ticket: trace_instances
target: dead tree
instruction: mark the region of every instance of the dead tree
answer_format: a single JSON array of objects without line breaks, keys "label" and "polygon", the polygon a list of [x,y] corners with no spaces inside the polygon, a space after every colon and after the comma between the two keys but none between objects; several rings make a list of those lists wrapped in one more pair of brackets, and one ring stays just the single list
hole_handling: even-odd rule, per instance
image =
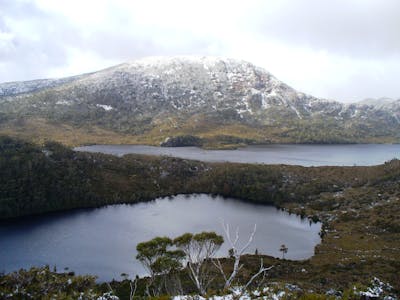
[{"label": "dead tree", "polygon": [[[248,248],[252,242],[256,231],[256,223],[246,243],[241,247],[238,246],[239,238],[239,227],[236,228],[234,239],[231,235],[229,223],[225,224],[223,221],[222,224],[227,240],[231,247],[230,252],[232,258],[234,259],[233,270],[229,276],[226,275],[220,262],[218,259],[213,262],[223,277],[225,282],[224,289],[228,290],[231,289],[234,280],[243,266],[240,262],[241,257]],[[250,279],[244,286],[242,293],[246,290],[249,285],[260,275],[271,269],[273,266],[265,268],[263,265],[263,260],[261,259],[260,265],[260,269]]]}]

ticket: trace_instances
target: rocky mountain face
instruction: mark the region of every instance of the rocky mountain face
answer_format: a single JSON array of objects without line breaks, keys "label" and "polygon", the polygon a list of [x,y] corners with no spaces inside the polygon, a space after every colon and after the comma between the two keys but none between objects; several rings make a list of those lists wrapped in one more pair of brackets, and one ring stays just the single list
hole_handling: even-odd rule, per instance
[{"label": "rocky mountain face", "polygon": [[[17,127],[29,127],[30,122],[43,122],[57,131],[61,125],[84,129],[89,136],[94,127],[110,134],[133,137],[133,141],[157,144],[167,139],[190,140],[213,142],[220,144],[283,142],[321,142],[325,143],[342,142],[398,142],[400,138],[400,101],[374,101],[368,100],[349,105],[317,98],[297,91],[277,79],[266,71],[247,62],[230,59],[209,57],[174,57],[170,58],[150,58],[123,64],[97,72],[58,80],[41,80],[0,84],[0,119],[11,132]],[[89,142],[82,137],[82,143]]]}]

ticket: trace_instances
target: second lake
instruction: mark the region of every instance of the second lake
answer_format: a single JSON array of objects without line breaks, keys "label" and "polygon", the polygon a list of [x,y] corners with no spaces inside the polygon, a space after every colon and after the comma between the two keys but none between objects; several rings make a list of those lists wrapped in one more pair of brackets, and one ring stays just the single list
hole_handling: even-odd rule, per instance
[{"label": "second lake", "polygon": [[[203,231],[215,231],[224,236],[221,221],[229,223],[233,233],[238,226],[242,245],[246,242],[256,223],[257,229],[253,242],[247,253],[254,253],[257,248],[259,253],[280,257],[279,246],[285,244],[288,248],[287,259],[305,259],[314,255],[314,248],[320,241],[319,232],[321,227],[320,223],[312,223],[295,215],[290,215],[271,206],[265,206],[246,203],[236,199],[218,197],[202,194],[195,195],[179,195],[168,198],[160,198],[149,202],[130,205],[113,205],[95,209],[85,209],[47,215],[23,218],[0,222],[0,272],[9,272],[33,266],[49,265],[52,269],[55,264],[60,271],[67,267],[78,274],[91,274],[99,276],[99,280],[121,279],[120,273],[128,273],[132,278],[135,274],[144,275],[145,271],[136,259],[136,244],[149,240],[157,236],[168,236],[172,238],[187,232],[196,233]],[[229,247],[226,242],[218,252],[218,256],[228,256]]]}]

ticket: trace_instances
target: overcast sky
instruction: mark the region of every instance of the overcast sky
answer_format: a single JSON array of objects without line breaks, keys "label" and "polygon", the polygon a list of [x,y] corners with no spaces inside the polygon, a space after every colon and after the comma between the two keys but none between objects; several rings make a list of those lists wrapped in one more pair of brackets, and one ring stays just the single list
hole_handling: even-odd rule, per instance
[{"label": "overcast sky", "polygon": [[320,97],[347,102],[352,102],[371,97],[383,97],[400,98],[400,0],[205,0],[195,1],[143,0],[139,1],[129,0],[114,1],[98,0],[0,0],[0,82],[64,76],[93,71],[124,62],[148,56],[203,55],[223,56],[247,60],[266,69],[280,79],[298,90]]}]

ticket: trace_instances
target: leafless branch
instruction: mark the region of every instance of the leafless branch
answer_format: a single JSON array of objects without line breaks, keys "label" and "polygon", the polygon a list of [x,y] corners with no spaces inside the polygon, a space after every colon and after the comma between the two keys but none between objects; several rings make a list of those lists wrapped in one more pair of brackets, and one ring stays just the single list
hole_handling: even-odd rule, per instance
[{"label": "leafless branch", "polygon": [[137,278],[134,279],[136,280],[132,281],[134,282],[130,281],[130,298],[128,299],[133,300],[134,297],[136,292],[137,286]]},{"label": "leafless branch", "polygon": [[252,276],[245,286],[244,285],[243,291],[247,290],[247,289],[254,280],[261,274],[265,274],[265,273],[273,268],[273,266],[267,267],[265,268],[263,265],[263,259],[261,259],[260,262],[260,267],[259,271]]},{"label": "leafless branch", "polygon": [[224,287],[225,289],[229,289],[234,279],[237,275],[240,270],[243,266],[240,263],[240,259],[244,252],[245,252],[252,242],[257,228],[255,223],[253,230],[250,235],[248,240],[243,247],[239,249],[237,244],[239,239],[239,229],[237,226],[235,233],[235,238],[233,241],[230,232],[230,228],[229,224],[222,221],[222,226],[224,230],[227,239],[231,247],[234,260],[234,264],[232,273],[230,275],[228,279],[219,267],[220,272],[224,274],[224,278],[225,282]]},{"label": "leafless branch", "polygon": [[[212,262],[216,268],[220,271],[221,275],[222,275],[225,282],[227,281],[227,278],[222,266],[220,261],[218,258],[214,260],[212,260]],[[218,262],[215,262],[216,261]]]},{"label": "leafless branch", "polygon": [[110,291],[110,292],[114,293],[114,292],[109,282],[107,282],[107,285]]}]

